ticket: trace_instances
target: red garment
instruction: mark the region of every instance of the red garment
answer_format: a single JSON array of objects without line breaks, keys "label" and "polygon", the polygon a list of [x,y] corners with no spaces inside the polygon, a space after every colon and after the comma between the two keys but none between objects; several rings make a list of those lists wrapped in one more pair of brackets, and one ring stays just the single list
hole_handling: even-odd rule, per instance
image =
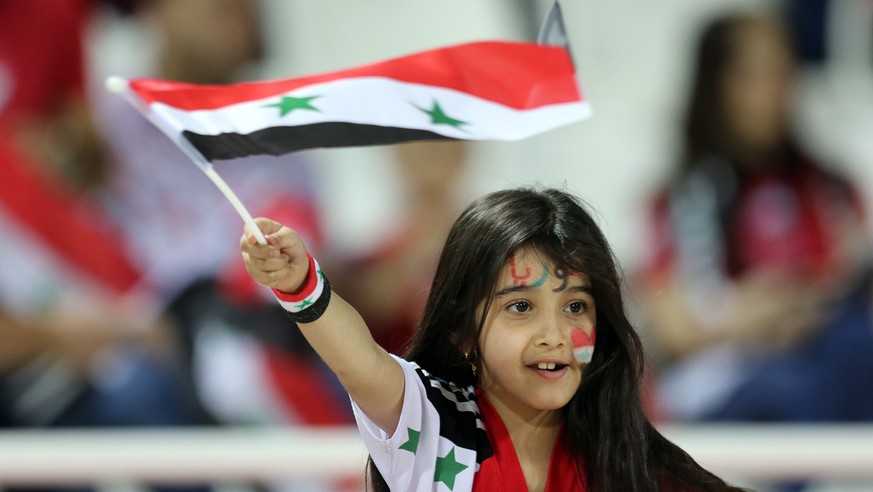
[{"label": "red garment", "polygon": [[88,0],[0,0],[0,127],[9,124],[12,118],[23,115],[40,116],[53,113],[57,105],[64,101],[71,92],[83,92],[84,69],[82,44],[83,30],[93,3]]},{"label": "red garment", "polygon": [[270,382],[281,402],[284,410],[292,414],[294,421],[301,425],[314,426],[329,426],[346,425],[350,423],[350,416],[343,405],[347,400],[340,402],[334,390],[336,383],[330,380],[333,376],[324,369],[313,363],[311,358],[282,351],[265,344],[263,348],[265,357],[266,370],[271,379]]},{"label": "red garment", "polygon": [[[856,190],[848,182],[799,157],[793,165],[786,165],[773,170],[738,176],[737,187],[727,202],[720,204],[718,216],[699,215],[699,221],[709,224],[721,237],[721,266],[727,276],[734,277],[762,267],[780,268],[789,274],[809,278],[818,278],[822,275],[847,268],[840,250],[841,231],[839,221],[851,216],[860,220],[864,215],[862,201]],[[675,194],[665,193],[656,198],[652,212],[652,232],[649,243],[652,253],[645,270],[649,281],[675,270],[682,251],[692,251],[681,246],[684,240],[690,244],[698,238],[683,237],[677,230]],[[713,179],[713,188],[726,185]]]},{"label": "red garment", "polygon": [[[526,490],[524,477],[518,457],[508,432],[499,415],[490,403],[481,389],[477,389],[477,400],[488,434],[494,454],[482,462],[474,480],[473,492],[497,492]],[[551,455],[549,472],[544,492],[586,491],[581,478],[576,459],[568,452],[562,428]]]},{"label": "red garment", "polygon": [[84,200],[57,183],[51,182],[34,171],[36,166],[26,161],[0,138],[0,208],[39,238],[71,267],[119,293],[123,293],[136,286],[141,277],[141,273],[128,255],[124,242],[97,206]]},{"label": "red garment", "polygon": [[[403,284],[403,298],[391,312],[378,315],[364,303],[359,306],[360,314],[371,328],[373,337],[380,346],[390,353],[399,355],[404,352],[421,319],[433,276],[432,267],[420,263],[416,268],[407,270],[396,281]],[[410,249],[415,247],[419,232],[415,224],[407,224],[374,251],[352,262],[347,269],[352,272],[363,272],[380,269],[393,260],[404,255]]]},{"label": "red garment", "polygon": [[769,173],[757,175],[747,181],[742,191],[732,223],[730,234],[736,247],[734,261],[737,272],[765,266],[779,268],[815,278],[827,273],[834,267],[841,267],[838,249],[840,230],[835,226],[840,217],[852,213],[860,214],[860,210],[852,210],[857,201],[848,188],[828,181],[823,174],[812,168],[804,168],[798,172]]},{"label": "red garment", "polygon": [[[735,287],[745,288],[746,279],[764,275],[784,283],[820,288],[820,295],[834,292],[837,286],[849,287],[860,262],[857,245],[864,228],[864,210],[859,193],[847,180],[827,170],[791,148],[763,168],[743,168],[720,158],[703,159],[658,196],[652,214],[652,234],[645,244],[650,253],[640,279],[652,296],[658,296],[666,282],[673,282],[703,331],[722,324],[735,307]],[[748,351],[741,343],[703,347],[676,363],[665,362],[658,370],[657,388],[651,394],[650,412],[669,420],[705,419],[737,403],[753,384],[763,384],[773,373],[759,368],[779,356],[790,365],[798,361],[786,354],[821,353],[811,345],[800,345],[790,350],[771,351],[765,344]],[[761,420],[762,415],[791,415],[802,406],[785,404],[785,398],[770,399],[771,391],[761,391],[756,403],[748,405]],[[809,363],[803,363],[805,372],[785,371],[817,381],[821,379]],[[814,328],[824,333],[832,331],[836,310]],[[808,382],[795,386],[799,389],[812,387]],[[806,342],[818,344],[815,337]]]}]

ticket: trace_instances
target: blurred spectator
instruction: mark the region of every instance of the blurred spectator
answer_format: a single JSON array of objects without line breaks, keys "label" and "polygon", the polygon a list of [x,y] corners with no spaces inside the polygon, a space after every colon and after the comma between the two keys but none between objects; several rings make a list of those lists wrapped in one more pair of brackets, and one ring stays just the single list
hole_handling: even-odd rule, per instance
[{"label": "blurred spectator", "polygon": [[783,26],[770,18],[731,14],[711,22],[700,39],[684,134],[684,156],[674,175],[653,201],[653,253],[644,276],[649,336],[660,361],[656,405],[664,418],[676,420],[837,421],[873,419],[873,337],[870,247],[861,197],[845,178],[815,161],[793,138],[790,121],[794,75],[793,57]]},{"label": "blurred spectator", "polygon": [[27,154],[42,166],[50,168],[42,171],[57,174],[60,182],[86,187],[100,180],[103,170],[100,141],[94,128],[84,95],[84,62],[82,46],[83,33],[92,15],[96,1],[64,2],[62,6],[46,0],[36,0],[32,2],[0,1],[0,131],[18,150]]},{"label": "blurred spectator", "polygon": [[350,260],[336,280],[332,280],[349,300],[357,306],[373,332],[375,340],[388,351],[400,355],[421,316],[445,235],[459,213],[463,203],[459,194],[469,163],[470,143],[436,141],[408,143],[391,147],[403,190],[402,203],[386,238],[370,250]]},{"label": "blurred spectator", "polygon": [[[119,96],[101,90],[96,100],[100,124],[111,150],[110,185],[103,197],[131,244],[146,274],[145,281],[162,299],[185,333],[194,382],[202,401],[219,423],[326,425],[352,422],[350,406],[335,380],[290,323],[267,289],[255,284],[245,272],[237,248],[243,222],[219,190],[175,144]],[[160,78],[199,84],[230,84],[259,63],[263,53],[260,3],[249,0],[145,0],[138,2],[131,18],[119,19],[135,32],[145,33],[135,67],[126,59],[118,66],[104,66],[107,75]],[[215,163],[215,168],[254,216],[279,214],[317,248],[321,234],[312,181],[305,157],[298,155],[278,157],[267,156]]]},{"label": "blurred spectator", "polygon": [[0,248],[4,259],[0,273],[0,399],[0,425],[15,427],[44,426],[92,426],[193,425],[201,422],[198,408],[181,372],[171,331],[155,312],[147,295],[138,289],[140,277],[114,230],[95,204],[52,174],[45,174],[42,164],[30,161],[6,142],[0,142]]},{"label": "blurred spectator", "polygon": [[171,329],[155,308],[149,293],[140,289],[141,274],[133,263],[124,245],[94,197],[103,184],[105,165],[103,150],[85,99],[82,37],[96,4],[88,1],[57,2],[49,0],[20,1],[0,1],[0,233],[0,405],[0,427],[16,428],[195,425],[203,417],[182,373]]}]

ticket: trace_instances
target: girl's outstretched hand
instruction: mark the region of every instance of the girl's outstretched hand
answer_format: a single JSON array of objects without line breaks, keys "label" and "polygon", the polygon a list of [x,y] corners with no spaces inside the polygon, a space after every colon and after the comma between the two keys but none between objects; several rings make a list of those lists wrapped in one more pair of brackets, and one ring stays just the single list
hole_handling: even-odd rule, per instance
[{"label": "girl's outstretched hand", "polygon": [[265,218],[257,218],[255,221],[267,241],[266,245],[260,245],[247,224],[240,240],[240,246],[246,269],[253,279],[263,285],[287,293],[294,293],[299,290],[307,275],[309,267],[309,262],[305,246],[299,235],[291,229],[275,221]]}]

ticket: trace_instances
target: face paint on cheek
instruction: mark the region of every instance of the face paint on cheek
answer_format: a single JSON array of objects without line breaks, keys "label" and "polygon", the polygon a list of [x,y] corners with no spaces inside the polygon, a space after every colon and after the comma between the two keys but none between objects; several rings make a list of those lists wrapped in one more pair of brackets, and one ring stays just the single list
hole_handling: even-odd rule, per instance
[{"label": "face paint on cheek", "polygon": [[590,337],[584,330],[580,329],[574,330],[571,334],[571,339],[573,346],[574,357],[578,363],[589,363],[593,356],[594,347],[596,332],[593,326]]}]

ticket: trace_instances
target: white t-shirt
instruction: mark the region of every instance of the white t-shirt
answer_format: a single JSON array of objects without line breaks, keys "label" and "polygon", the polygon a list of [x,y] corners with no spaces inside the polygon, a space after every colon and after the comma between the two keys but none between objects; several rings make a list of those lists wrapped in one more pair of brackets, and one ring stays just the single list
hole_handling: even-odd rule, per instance
[{"label": "white t-shirt", "polygon": [[474,476],[482,462],[493,454],[472,386],[461,388],[454,384],[433,376],[413,362],[395,357],[403,370],[406,381],[402,413],[395,433],[389,436],[366,416],[353,401],[353,408],[360,432],[373,460],[392,491],[472,491]]}]

